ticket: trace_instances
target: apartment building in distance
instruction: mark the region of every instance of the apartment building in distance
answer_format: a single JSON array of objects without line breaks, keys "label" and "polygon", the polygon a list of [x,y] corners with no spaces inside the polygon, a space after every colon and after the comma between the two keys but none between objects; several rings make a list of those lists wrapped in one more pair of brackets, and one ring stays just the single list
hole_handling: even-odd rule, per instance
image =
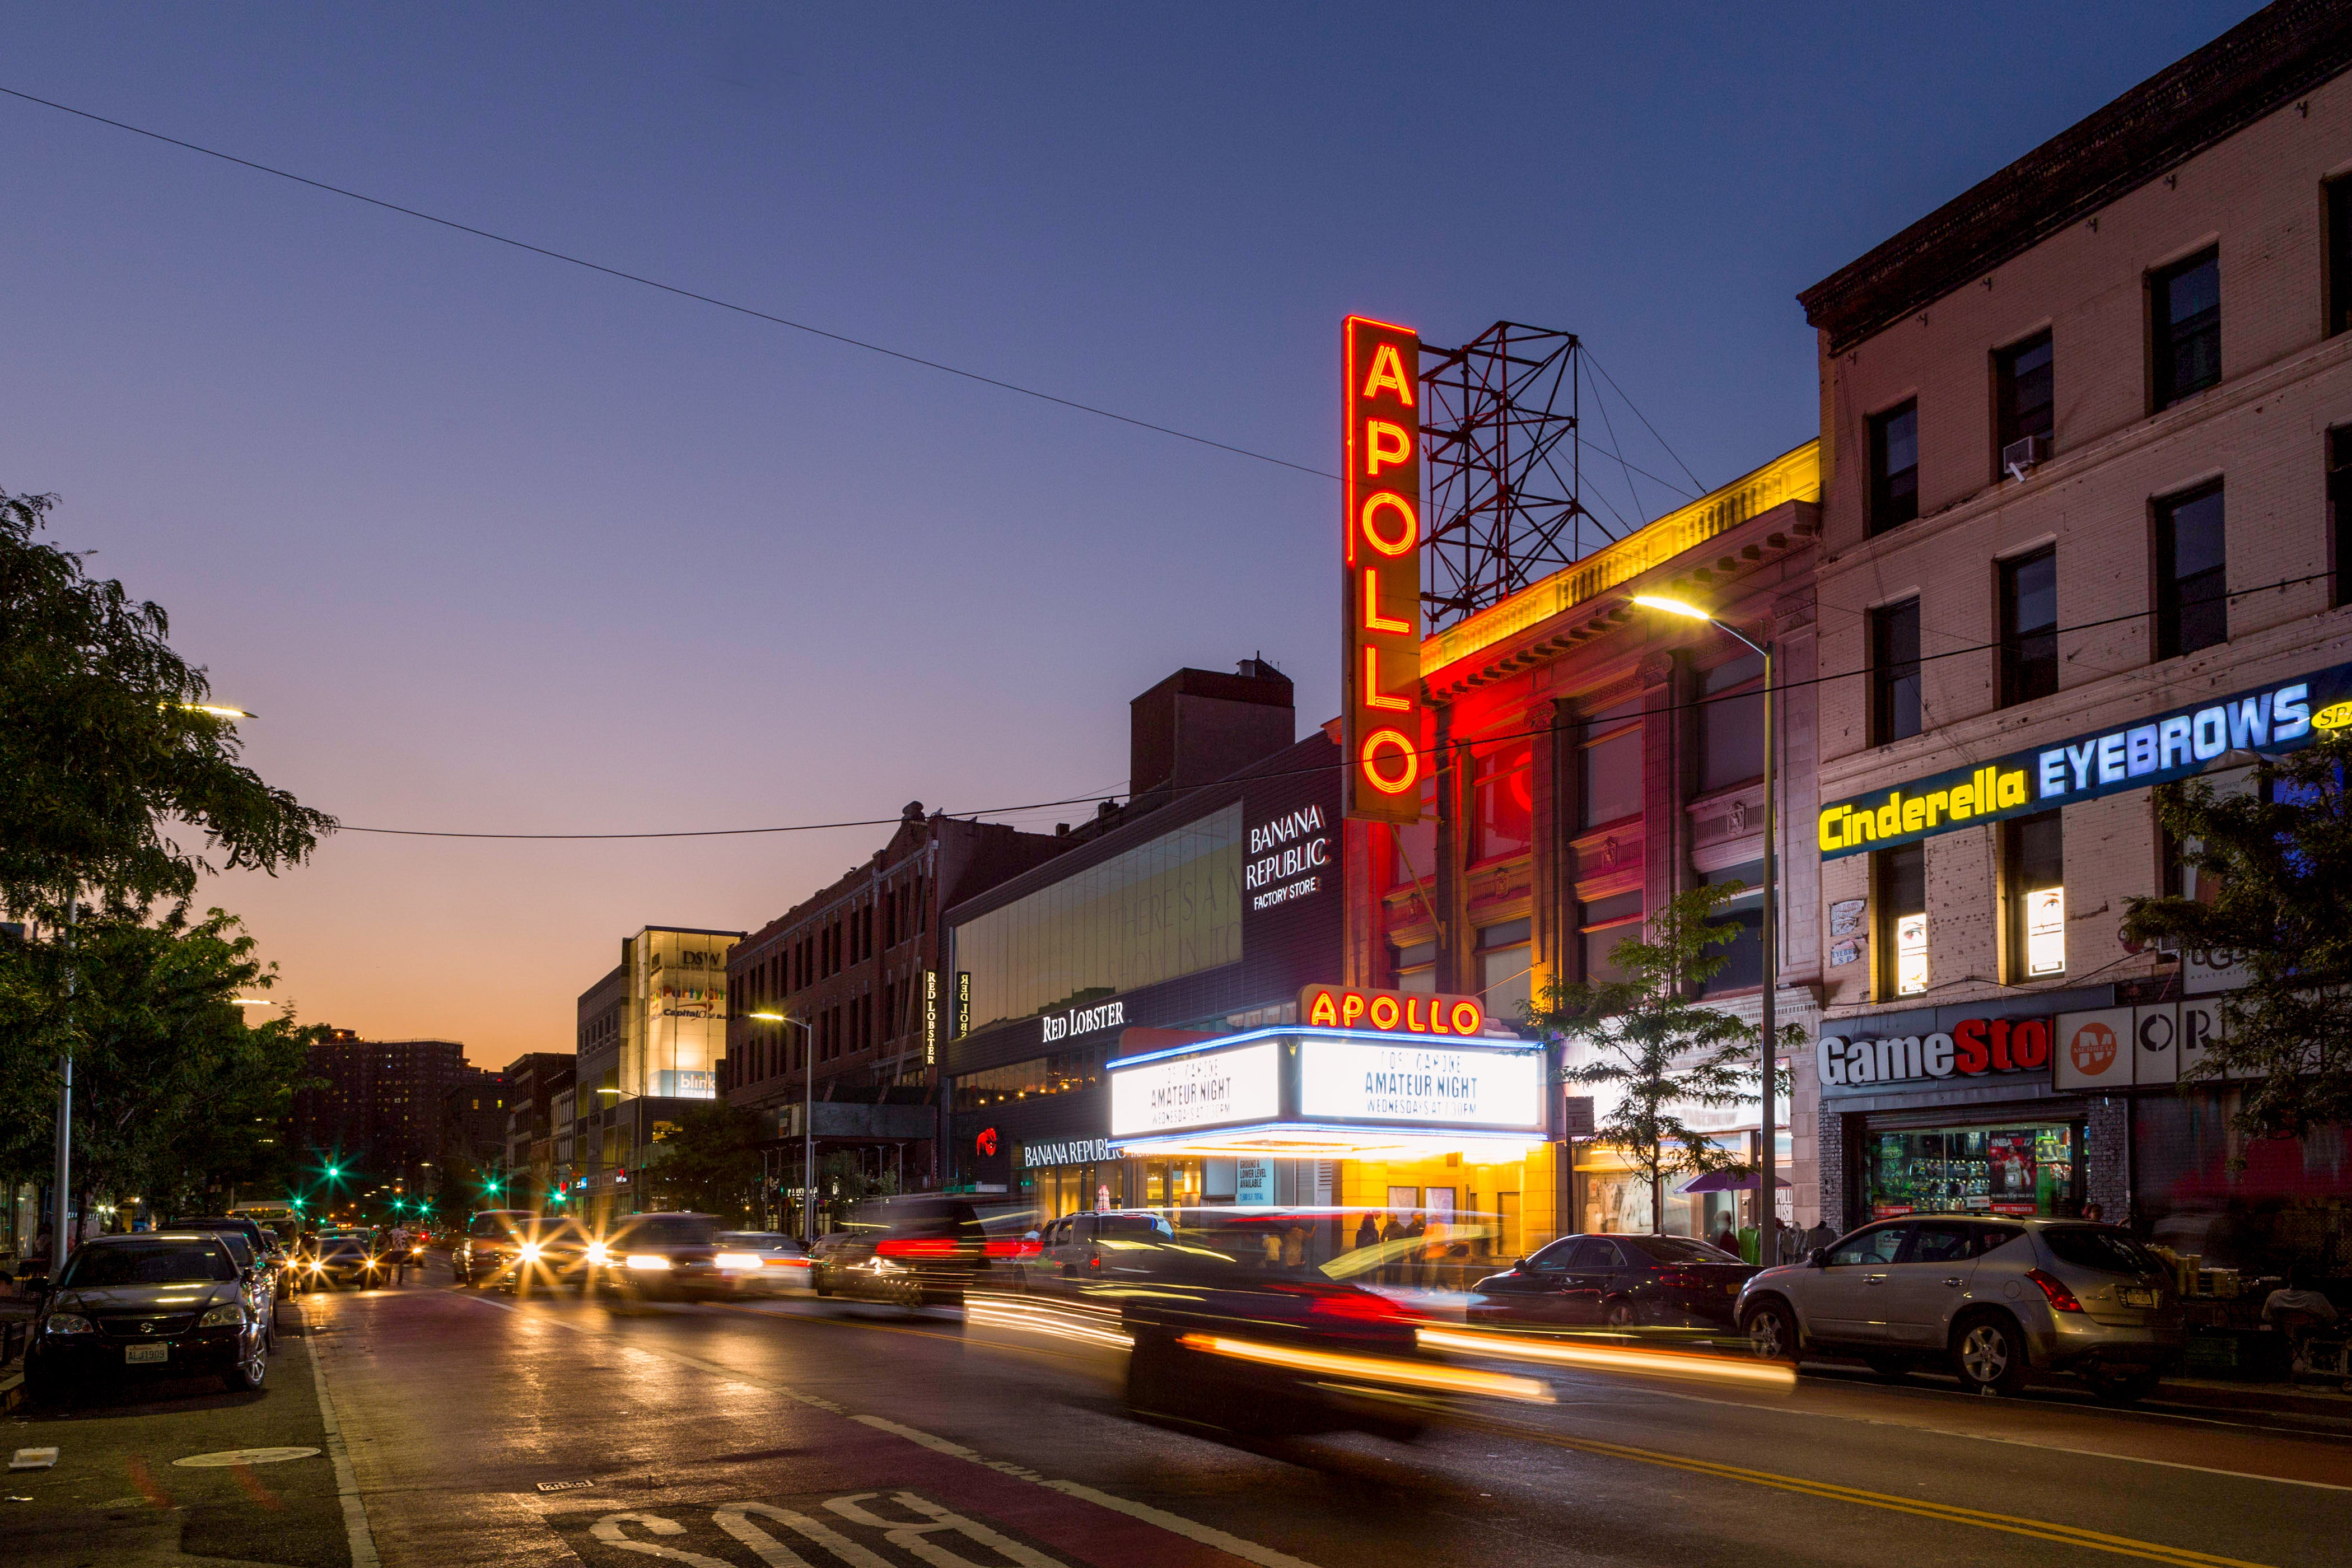
[{"label": "apartment building in distance", "polygon": [[438,1040],[371,1041],[348,1029],[334,1029],[308,1053],[308,1075],[320,1082],[296,1094],[292,1103],[289,1142],[316,1165],[336,1164],[353,1182],[406,1184],[419,1191],[428,1168],[442,1157],[445,1100],[450,1089],[475,1071],[467,1065],[461,1043]]},{"label": "apartment building in distance", "polygon": [[2282,1142],[2232,1170],[2226,1086],[2181,1093],[2177,1079],[2231,976],[2197,957],[2128,950],[2117,932],[2127,899],[2184,886],[2154,812],[2152,788],[2193,774],[2259,788],[2261,757],[2305,741],[2323,703],[2347,694],[2352,450],[2352,11],[2339,5],[2276,4],[2025,155],[1801,295],[1819,339],[1824,528],[1814,576],[1820,614],[1820,800],[1810,830],[1822,856],[1820,1205],[1833,1226],[1928,1209],[2074,1214],[2087,1207],[2221,1264],[2279,1263],[2286,1228],[2342,1206],[2329,1165]]}]

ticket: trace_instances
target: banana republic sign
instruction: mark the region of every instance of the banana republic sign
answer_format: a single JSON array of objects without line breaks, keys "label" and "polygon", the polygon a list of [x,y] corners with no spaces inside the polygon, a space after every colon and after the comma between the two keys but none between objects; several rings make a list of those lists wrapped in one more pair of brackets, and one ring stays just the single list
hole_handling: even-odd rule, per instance
[{"label": "banana republic sign", "polygon": [[1350,315],[1343,325],[1343,744],[1347,760],[1342,810],[1346,816],[1406,826],[1420,820],[1422,705],[1420,693],[1422,477],[1418,406],[1418,334],[1411,330]]}]

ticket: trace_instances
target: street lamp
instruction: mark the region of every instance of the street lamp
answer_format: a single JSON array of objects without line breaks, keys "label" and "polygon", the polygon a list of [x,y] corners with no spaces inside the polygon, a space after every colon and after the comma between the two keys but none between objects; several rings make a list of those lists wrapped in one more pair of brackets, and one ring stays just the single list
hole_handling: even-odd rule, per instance
[{"label": "street lamp", "polygon": [[1773,646],[1769,638],[1760,645],[1707,611],[1682,600],[1647,595],[1633,596],[1633,604],[1666,614],[1706,622],[1757,652],[1763,659],[1763,845],[1761,951],[1762,980],[1759,1056],[1760,1074],[1759,1160],[1756,1219],[1759,1266],[1769,1268],[1777,1264],[1776,1121],[1774,1098],[1777,1060],[1777,879],[1775,786],[1775,717],[1773,700]]},{"label": "street lamp", "polygon": [[814,1201],[813,1119],[814,1032],[810,1024],[782,1013],[764,1010],[746,1014],[751,1020],[793,1025],[803,1029],[804,1036],[804,1064],[805,1068],[803,1124],[804,1146],[804,1184],[802,1219],[804,1243],[813,1246],[815,1237],[814,1213]]}]

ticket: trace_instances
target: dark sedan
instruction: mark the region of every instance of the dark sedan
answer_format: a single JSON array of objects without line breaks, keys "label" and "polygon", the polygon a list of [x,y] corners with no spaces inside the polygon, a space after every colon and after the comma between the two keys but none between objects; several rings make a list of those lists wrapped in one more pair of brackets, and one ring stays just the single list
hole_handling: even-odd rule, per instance
[{"label": "dark sedan", "polygon": [[630,1297],[680,1300],[725,1294],[732,1287],[717,1265],[718,1222],[714,1216],[692,1213],[668,1212],[635,1215],[625,1219],[604,1240],[589,1246],[584,1258],[588,1284]]},{"label": "dark sedan", "polygon": [[1758,1268],[1700,1240],[1673,1236],[1616,1234],[1563,1237],[1506,1271],[1477,1281],[1467,1314],[1472,1322],[1630,1326],[1643,1325],[1731,1327],[1739,1289]]},{"label": "dark sedan", "polygon": [[911,1194],[866,1199],[853,1205],[835,1230],[819,1238],[810,1255],[811,1282],[816,1295],[856,1295],[908,1307],[961,1304],[966,1289],[987,1269],[991,1243],[972,1205],[963,1198],[942,1194]]},{"label": "dark sedan", "polygon": [[216,1234],[167,1232],[94,1237],[71,1252],[61,1278],[44,1284],[25,1367],[28,1390],[36,1398],[53,1401],[100,1383],[138,1376],[219,1375],[232,1390],[259,1390],[268,1364],[267,1325],[250,1300],[255,1279]]},{"label": "dark sedan", "polygon": [[301,1275],[305,1286],[351,1284],[363,1287],[380,1283],[387,1277],[383,1259],[379,1256],[371,1233],[331,1231],[320,1234]]}]

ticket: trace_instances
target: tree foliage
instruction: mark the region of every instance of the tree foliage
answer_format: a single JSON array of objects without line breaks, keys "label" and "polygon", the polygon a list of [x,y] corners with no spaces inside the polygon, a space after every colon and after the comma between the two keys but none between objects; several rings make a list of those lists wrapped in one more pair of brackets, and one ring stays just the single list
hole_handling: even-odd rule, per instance
[{"label": "tree foliage", "polygon": [[324,1032],[283,1016],[249,1026],[235,997],[271,984],[274,971],[254,958],[255,941],[221,910],[194,921],[184,904],[155,917],[144,907],[117,900],[75,929],[71,942],[11,942],[0,949],[0,1037],[12,1042],[4,1118],[0,1116],[0,1173],[14,1179],[45,1179],[51,1166],[59,1048],[70,1040],[74,1058],[74,1185],[85,1193],[138,1194],[164,1213],[210,1206],[212,1189],[282,1187],[293,1152],[279,1142],[292,1094],[304,1080],[308,1049]]},{"label": "tree foliage", "polygon": [[[241,746],[232,724],[194,708],[212,699],[206,674],[173,652],[163,607],[131,600],[119,582],[89,577],[81,555],[37,541],[55,497],[0,493],[0,906],[49,921],[76,889],[95,889],[100,900],[183,900],[194,894],[199,875],[223,868],[276,868],[305,859],[335,822],[267,784],[237,761]],[[190,830],[205,840],[190,849],[173,835]]]},{"label": "tree foliage", "polygon": [[677,1131],[656,1143],[660,1156],[646,1166],[644,1178],[673,1206],[716,1215],[730,1222],[741,1219],[746,1205],[757,1208],[761,1174],[761,1121],[757,1113],[718,1100],[685,1111]]},{"label": "tree foliage", "polygon": [[2226,795],[2200,778],[2158,794],[2158,818],[2194,876],[2196,896],[2137,897],[2128,900],[2121,931],[2126,941],[2146,946],[2235,955],[2250,977],[2245,986],[2224,996],[2224,1034],[2184,1076],[2185,1081],[2244,1080],[2234,1125],[2249,1137],[2302,1136],[2319,1127],[2352,1123],[2352,733],[2336,731],[2265,765],[2257,775],[2263,787]]},{"label": "tree foliage", "polygon": [[[1664,1229],[1663,1188],[1667,1179],[1719,1171],[1746,1172],[1746,1164],[1684,1119],[1687,1107],[1728,1108],[1759,1101],[1751,1086],[1759,1053],[1755,1029],[1731,1014],[1696,1000],[1697,989],[1728,962],[1719,950],[1738,939],[1738,927],[1714,918],[1724,904],[1747,889],[1738,881],[1685,891],[1654,913],[1642,934],[1620,942],[1609,956],[1623,978],[1552,983],[1528,1009],[1528,1020],[1542,1037],[1563,1045],[1565,1081],[1613,1092],[1613,1101],[1597,1124],[1595,1142],[1619,1151],[1650,1186],[1654,1228]],[[1801,1047],[1803,1031],[1793,1024],[1781,1032],[1782,1049]]]}]

